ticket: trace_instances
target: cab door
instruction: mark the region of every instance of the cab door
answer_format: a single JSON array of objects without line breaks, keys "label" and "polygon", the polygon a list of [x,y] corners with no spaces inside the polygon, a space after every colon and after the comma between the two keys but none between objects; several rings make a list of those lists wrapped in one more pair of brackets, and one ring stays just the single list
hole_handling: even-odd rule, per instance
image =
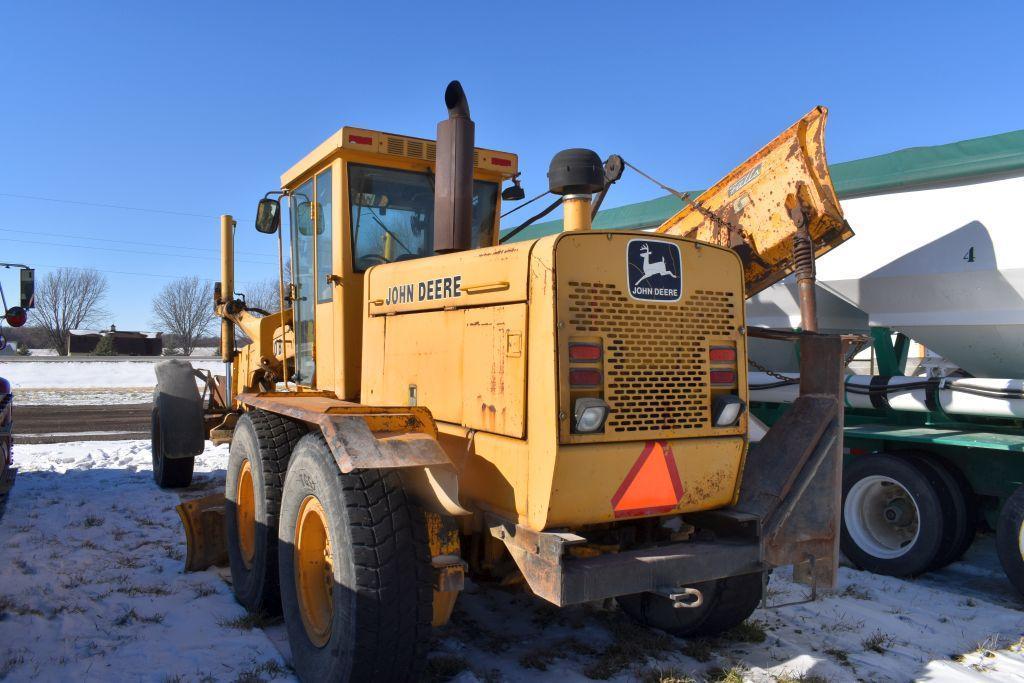
[{"label": "cab door", "polygon": [[315,340],[314,356],[315,362],[315,387],[319,390],[336,390],[335,378],[336,353],[334,315],[334,291],[333,246],[335,214],[333,169],[329,167],[314,177],[314,190],[317,200],[315,204],[315,218],[317,226],[314,257],[316,266]]},{"label": "cab door", "polygon": [[296,299],[293,308],[296,344],[296,364],[294,380],[300,385],[321,389],[331,389],[333,384],[334,357],[333,340],[333,286],[331,278],[333,264],[332,243],[334,213],[332,168],[327,168],[302,184],[293,193],[291,199],[292,217],[292,273]]}]

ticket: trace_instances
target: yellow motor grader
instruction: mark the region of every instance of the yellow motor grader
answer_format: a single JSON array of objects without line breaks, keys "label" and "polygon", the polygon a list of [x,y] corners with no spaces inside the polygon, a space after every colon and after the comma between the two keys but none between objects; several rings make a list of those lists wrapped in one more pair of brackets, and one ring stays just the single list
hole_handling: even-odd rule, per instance
[{"label": "yellow motor grader", "polygon": [[[231,443],[225,494],[183,502],[190,569],[228,559],[236,599],[253,612],[283,612],[296,671],[303,680],[408,680],[416,677],[431,626],[447,622],[467,572],[505,582],[522,581],[536,595],[558,606],[615,598],[625,613],[651,626],[684,636],[716,634],[745,620],[762,600],[769,570],[787,564],[811,586],[830,587],[835,579],[840,496],[842,339],[834,336],[800,333],[803,396],[751,451],[747,421],[745,296],[794,270],[813,278],[813,257],[850,237],[824,164],[824,109],[815,110],[654,233],[591,231],[595,195],[602,199],[622,166],[584,149],[563,150],[551,161],[548,186],[564,207],[564,232],[533,240],[509,243],[498,230],[502,199],[522,200],[515,154],[474,147],[474,126],[462,87],[454,81],[444,95],[449,114],[434,141],[345,126],[282,175],[280,188],[259,201],[256,229],[276,236],[283,267],[282,197],[289,213],[291,277],[282,276],[279,312],[252,311],[234,287],[232,217],[221,218],[222,276],[214,297],[222,328],[223,377],[202,374],[180,359],[158,365],[152,428],[154,475],[161,487],[185,487],[206,439]],[[237,346],[236,327],[250,340]],[[813,300],[805,326],[813,330]]]}]

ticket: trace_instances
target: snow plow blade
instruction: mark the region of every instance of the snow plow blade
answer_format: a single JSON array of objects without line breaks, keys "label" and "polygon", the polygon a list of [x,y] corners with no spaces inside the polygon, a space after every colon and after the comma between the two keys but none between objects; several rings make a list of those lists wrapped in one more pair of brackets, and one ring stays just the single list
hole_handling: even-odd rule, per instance
[{"label": "snow plow blade", "polygon": [[184,526],[187,545],[185,572],[201,571],[212,566],[227,566],[228,558],[226,536],[224,522],[225,498],[222,492],[183,502],[175,507]]},{"label": "snow plow blade", "polygon": [[[656,232],[683,236],[731,248],[739,254],[743,262],[747,298],[751,297],[787,276],[795,269],[793,239],[798,222],[808,221],[808,229],[814,244],[814,257],[818,258],[851,237],[853,232],[845,220],[831,180],[825,154],[824,139],[827,108],[817,107],[810,112],[660,226]],[[787,211],[779,210],[783,198]]]}]

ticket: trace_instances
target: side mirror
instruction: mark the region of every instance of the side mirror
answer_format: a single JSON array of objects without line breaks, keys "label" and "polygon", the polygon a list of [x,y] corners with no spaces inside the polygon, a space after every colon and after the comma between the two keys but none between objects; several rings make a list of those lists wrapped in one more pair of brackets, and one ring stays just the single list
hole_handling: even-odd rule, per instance
[{"label": "side mirror", "polygon": [[274,234],[279,230],[281,221],[281,208],[280,201],[277,199],[266,197],[259,201],[255,225],[256,229],[260,232],[266,234]]},{"label": "side mirror", "polygon": [[525,197],[525,192],[521,185],[517,181],[515,184],[502,190],[501,196],[503,201],[522,201]]},{"label": "side mirror", "polygon": [[28,268],[23,268],[20,272],[20,304],[22,308],[31,309],[35,307],[34,294],[34,269]]}]

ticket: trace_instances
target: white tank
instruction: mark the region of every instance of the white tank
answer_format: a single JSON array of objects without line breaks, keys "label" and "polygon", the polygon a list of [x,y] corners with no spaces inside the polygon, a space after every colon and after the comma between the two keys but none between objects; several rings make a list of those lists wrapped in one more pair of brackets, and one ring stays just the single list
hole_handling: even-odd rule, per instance
[{"label": "white tank", "polygon": [[[817,261],[817,274],[820,286],[864,312],[870,325],[891,327],[909,336],[975,376],[1024,377],[1024,216],[1019,203],[1024,194],[1024,177],[1014,177],[842,200],[843,211],[857,236]],[[828,327],[823,317],[819,326]]]},{"label": "white tank", "polygon": [[[760,327],[780,329],[794,329],[802,327],[795,276],[789,276],[784,280],[761,292],[748,300],[746,306],[746,320],[748,327]],[[850,332],[867,334],[869,330],[867,314],[819,285],[816,291],[819,330],[823,332],[842,333]],[[789,342],[749,338],[749,355],[753,361],[771,370],[779,372],[795,372],[799,370],[799,361],[795,344]],[[846,248],[845,243],[836,250]],[[848,244],[859,238],[855,236]]]}]

